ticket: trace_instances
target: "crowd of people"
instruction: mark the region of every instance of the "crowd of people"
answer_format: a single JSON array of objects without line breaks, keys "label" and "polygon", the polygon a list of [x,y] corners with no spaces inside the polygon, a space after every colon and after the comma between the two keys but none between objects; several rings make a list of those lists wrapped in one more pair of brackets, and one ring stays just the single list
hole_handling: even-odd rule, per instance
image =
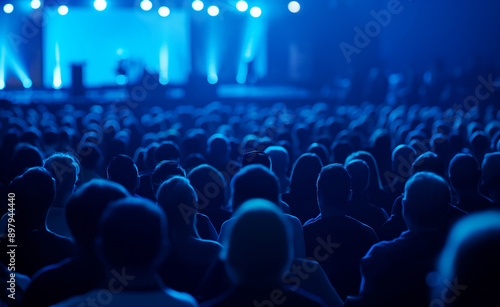
[{"label": "crowd of people", "polygon": [[[2,200],[0,271],[2,277],[1,306],[393,306],[500,306],[496,290],[500,289],[500,116],[498,107],[461,105],[445,108],[408,104],[396,105],[364,103],[357,105],[331,105],[321,102],[293,107],[280,103],[264,106],[256,104],[228,104],[214,102],[204,106],[184,105],[170,108],[127,104],[53,106],[41,104],[0,106],[0,165]],[[15,282],[9,282],[12,271],[11,238],[15,238]]]}]

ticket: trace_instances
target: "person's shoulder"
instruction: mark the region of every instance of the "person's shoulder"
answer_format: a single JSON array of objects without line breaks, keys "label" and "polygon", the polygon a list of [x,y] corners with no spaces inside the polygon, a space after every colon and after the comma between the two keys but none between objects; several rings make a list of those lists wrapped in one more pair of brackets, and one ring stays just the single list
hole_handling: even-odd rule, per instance
[{"label": "person's shoulder", "polygon": [[172,289],[166,289],[165,291],[168,296],[172,299],[172,302],[165,302],[165,306],[198,306],[198,304],[194,297],[189,294],[184,292],[180,292]]},{"label": "person's shoulder", "polygon": [[53,305],[50,306],[53,307],[74,307],[85,306],[84,302],[86,302],[86,299],[89,298],[96,297],[98,293],[98,290],[93,290],[81,295],[71,297],[63,301]]}]

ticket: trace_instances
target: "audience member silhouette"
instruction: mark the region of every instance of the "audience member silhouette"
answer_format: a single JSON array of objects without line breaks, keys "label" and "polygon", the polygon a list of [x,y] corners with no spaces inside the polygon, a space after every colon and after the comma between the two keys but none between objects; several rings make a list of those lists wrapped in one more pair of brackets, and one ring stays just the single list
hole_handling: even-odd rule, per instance
[{"label": "audience member silhouette", "polygon": [[104,212],[100,220],[95,245],[97,254],[105,267],[106,276],[102,285],[107,288],[98,287],[82,295],[73,297],[54,306],[61,307],[80,306],[89,302],[98,302],[107,306],[150,306],[198,306],[196,301],[190,294],[175,291],[164,286],[156,272],[157,269],[164,259],[169,245],[167,222],[164,212],[148,199],[128,197],[111,203]]},{"label": "audience member silhouette", "polygon": [[359,266],[360,260],[366,253],[372,245],[378,242],[378,237],[372,228],[346,215],[351,193],[351,176],[341,164],[330,164],[322,169],[317,181],[317,194],[319,206],[321,213],[317,218],[309,221],[304,226],[304,233],[306,245],[306,255],[318,261],[327,274],[331,283],[343,299],[348,295],[354,295],[358,292],[360,280]]},{"label": "audience member silhouette", "polygon": [[105,276],[105,270],[95,251],[94,246],[99,220],[110,202],[130,196],[128,192],[120,184],[99,179],[94,179],[80,187],[69,200],[66,209],[66,219],[74,240],[76,252],[68,258],[62,261],[45,267],[34,275],[32,281],[27,290],[23,305],[28,306],[49,306],[74,296],[82,294],[100,286]]},{"label": "audience member silhouette", "polygon": [[32,167],[43,166],[43,154],[38,148],[26,143],[20,143],[15,147],[11,162],[10,163],[10,169],[8,179],[9,183],[16,177],[24,173],[28,168]]},{"label": "audience member silhouette", "polygon": [[272,168],[271,158],[270,157],[267,153],[259,151],[251,151],[241,156],[242,162],[242,167],[244,167],[248,165],[258,164],[262,165],[267,168],[270,169]]},{"label": "audience member silhouette", "polygon": [[267,306],[276,304],[282,306],[324,306],[323,300],[300,289],[291,290],[290,286],[284,286],[281,281],[282,276],[290,266],[293,258],[293,241],[291,228],[281,211],[277,208],[275,203],[262,199],[254,199],[241,204],[235,214],[234,221],[228,229],[228,234],[222,241],[225,248],[222,252],[221,256],[224,261],[227,272],[234,285],[232,289],[211,300],[204,302],[201,306]]},{"label": "audience member silhouette", "polygon": [[88,142],[79,144],[77,151],[79,162],[81,167],[80,178],[77,184],[81,185],[93,179],[97,179],[102,178],[101,170],[101,166],[103,162],[103,156],[101,150],[98,146],[93,143]]},{"label": "audience member silhouette", "polygon": [[160,276],[168,286],[180,291],[190,292],[194,294],[209,267],[214,263],[221,249],[220,244],[214,241],[204,240],[200,238],[195,227],[197,215],[197,195],[187,178],[175,176],[169,179],[162,184],[158,192],[158,204],[166,214],[168,222],[168,234],[171,247],[171,251],[159,269]]},{"label": "audience member silhouette", "polygon": [[488,194],[487,196],[492,200],[497,207],[500,206],[500,153],[498,152],[486,154],[482,163],[482,177],[481,182]]},{"label": "audience member silhouette", "polygon": [[121,154],[114,157],[109,163],[107,169],[107,179],[111,181],[115,182],[123,186],[131,195],[135,195],[136,189],[138,188],[140,179],[138,169],[135,163],[130,157],[126,155]]},{"label": "audience member silhouette", "polygon": [[279,181],[280,185],[280,193],[282,194],[288,192],[290,183],[290,179],[287,174],[288,174],[289,162],[289,155],[285,148],[281,146],[271,146],[267,148],[266,147],[265,151],[269,156],[271,160],[272,168],[271,166],[273,172],[277,177]]}]

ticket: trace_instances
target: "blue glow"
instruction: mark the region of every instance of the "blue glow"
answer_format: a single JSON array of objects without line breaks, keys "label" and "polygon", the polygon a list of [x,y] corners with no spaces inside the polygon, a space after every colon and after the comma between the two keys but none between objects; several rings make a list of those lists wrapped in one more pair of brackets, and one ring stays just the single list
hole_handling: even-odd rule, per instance
[{"label": "blue glow", "polygon": [[4,8],[4,12],[8,14],[12,13],[14,9],[14,6],[12,4],[8,3],[9,4],[5,4],[3,10]]},{"label": "blue glow", "polygon": [[115,81],[117,85],[126,85],[128,83],[128,79],[127,76],[120,74],[116,76]]},{"label": "blue glow", "polygon": [[31,3],[31,5],[32,9],[36,9],[40,8],[41,4],[41,1],[39,0],[32,0]]},{"label": "blue glow", "polygon": [[288,7],[289,11],[293,13],[298,13],[300,10],[300,4],[296,1],[291,1],[290,3],[289,1]]},{"label": "blue glow", "polygon": [[218,81],[218,76],[214,73],[210,73],[209,75],[208,73],[207,79],[208,83],[214,85],[212,84],[216,84]]},{"label": "blue glow", "polygon": [[94,7],[97,11],[101,11],[105,10],[107,6],[107,2],[104,0],[95,0],[94,3]]},{"label": "blue glow", "polygon": [[236,7],[239,11],[243,12],[247,10],[248,9],[248,5],[246,1],[245,1],[242,0],[237,2]]},{"label": "blue glow", "polygon": [[159,80],[160,84],[164,85],[168,84],[169,81],[168,76],[168,47],[166,43],[165,43],[160,50],[160,55],[159,57],[160,63]]},{"label": "blue glow", "polygon": [[60,89],[62,86],[61,70],[60,63],[60,58],[59,45],[56,41],[55,48],[55,66],[53,70],[53,78],[52,87],[55,89]]},{"label": "blue glow", "polygon": [[5,88],[5,57],[6,49],[4,45],[2,45],[2,47],[0,51],[0,90]]},{"label": "blue glow", "polygon": [[32,84],[32,83],[31,79],[27,78],[22,80],[23,86],[25,88],[31,88]]},{"label": "blue glow", "polygon": [[59,14],[64,16],[65,15],[67,14],[69,10],[67,6],[63,5],[61,5],[60,7],[59,5],[58,12]]},{"label": "blue glow", "polygon": [[203,2],[199,0],[196,0],[192,2],[192,8],[196,11],[201,11],[203,9],[204,5],[204,3]]},{"label": "blue glow", "polygon": [[140,6],[142,10],[147,11],[151,10],[153,6],[152,2],[148,0],[143,0],[142,2],[141,0]]},{"label": "blue glow", "polygon": [[210,6],[207,11],[210,16],[217,16],[219,13],[219,8],[216,6]]},{"label": "blue glow", "polygon": [[260,8],[258,7],[252,7],[250,11],[251,16],[256,18],[261,16],[262,12]]},{"label": "blue glow", "polygon": [[0,79],[0,90],[3,90],[5,87],[5,81],[2,79]]},{"label": "blue glow", "polygon": [[24,88],[29,88],[32,86],[32,82],[30,78],[28,76],[23,68],[22,69],[20,65],[13,57],[12,60],[12,67],[14,70],[19,79],[22,83]]},{"label": "blue glow", "polygon": [[160,15],[162,17],[167,17],[170,13],[170,9],[168,7],[164,6],[163,6],[158,9],[159,16]]}]

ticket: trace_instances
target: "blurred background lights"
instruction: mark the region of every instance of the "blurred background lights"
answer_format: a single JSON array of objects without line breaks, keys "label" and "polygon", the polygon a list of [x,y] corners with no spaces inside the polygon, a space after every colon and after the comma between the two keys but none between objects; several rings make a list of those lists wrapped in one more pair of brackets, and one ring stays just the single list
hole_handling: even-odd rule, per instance
[{"label": "blurred background lights", "polygon": [[203,2],[199,0],[196,0],[192,2],[192,8],[196,11],[201,11],[203,9],[204,5],[204,3]]},{"label": "blurred background lights", "polygon": [[104,0],[95,0],[94,3],[94,7],[97,11],[101,11],[105,10],[105,9],[107,6],[107,2]]},{"label": "blurred background lights", "polygon": [[167,17],[170,13],[170,9],[168,7],[164,6],[160,7],[158,11],[159,15],[163,17]]},{"label": "blurred background lights", "polygon": [[219,8],[216,6],[210,6],[208,9],[208,14],[211,16],[217,16],[219,13]]},{"label": "blurred background lights", "polygon": [[256,18],[261,16],[262,11],[261,10],[259,7],[252,7],[250,11],[251,16]]},{"label": "blurred background lights", "polygon": [[248,9],[248,5],[246,1],[238,1],[236,5],[237,9],[242,12],[246,11]]},{"label": "blurred background lights", "polygon": [[296,1],[291,1],[290,3],[289,1],[288,7],[289,11],[293,13],[296,13],[300,11],[300,4]]},{"label": "blurred background lights", "polygon": [[3,8],[4,12],[9,14],[13,12],[14,8],[14,6],[12,4],[8,3],[9,4],[5,4]]},{"label": "blurred background lights", "polygon": [[141,0],[140,6],[142,10],[147,11],[151,10],[153,5],[151,1],[147,0],[143,0],[142,2]]},{"label": "blurred background lights", "polygon": [[61,15],[65,15],[67,14],[69,10],[67,6],[65,5],[61,5],[60,7],[59,5],[58,12]]},{"label": "blurred background lights", "polygon": [[36,9],[40,8],[41,4],[41,1],[39,0],[32,0],[31,3],[31,5],[32,9]]}]

